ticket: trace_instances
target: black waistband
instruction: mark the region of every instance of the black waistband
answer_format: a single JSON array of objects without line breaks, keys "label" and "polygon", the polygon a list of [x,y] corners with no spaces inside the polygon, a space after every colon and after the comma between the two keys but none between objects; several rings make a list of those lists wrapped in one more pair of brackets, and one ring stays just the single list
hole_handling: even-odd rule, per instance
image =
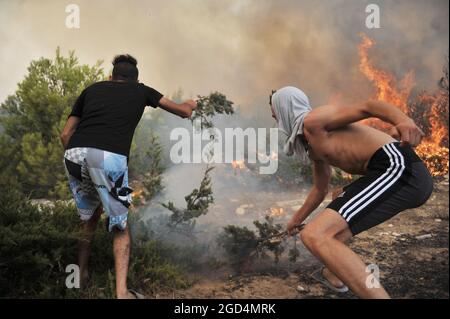
[{"label": "black waistband", "polygon": [[385,145],[376,151],[369,161],[368,165],[368,169],[374,168],[380,163],[390,163],[390,158],[388,154],[394,152],[396,150],[400,152],[404,159],[406,164],[416,162],[420,162],[422,161],[411,146],[401,146],[399,142],[394,142]]}]

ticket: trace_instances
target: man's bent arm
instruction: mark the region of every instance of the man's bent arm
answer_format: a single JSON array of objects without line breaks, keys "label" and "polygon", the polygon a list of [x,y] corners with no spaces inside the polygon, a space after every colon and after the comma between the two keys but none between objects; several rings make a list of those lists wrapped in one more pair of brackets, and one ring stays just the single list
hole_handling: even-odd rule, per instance
[{"label": "man's bent arm", "polygon": [[302,223],[323,201],[328,194],[329,184],[331,177],[331,169],[329,165],[323,162],[314,161],[313,166],[313,170],[314,184],[301,208],[295,213],[288,224],[288,231],[290,231],[296,226]]},{"label": "man's bent arm", "polygon": [[409,117],[398,108],[391,104],[382,101],[370,100],[364,104],[366,112],[372,117],[375,117],[380,119],[395,126],[405,121],[413,121]]},{"label": "man's bent arm", "polygon": [[406,144],[410,144],[414,146],[420,142],[423,132],[415,125],[414,121],[405,114],[398,108],[388,103],[380,101],[369,101],[367,102],[349,106],[343,106],[329,105],[316,108],[307,115],[304,122],[305,131],[312,134],[317,133],[331,131],[344,127],[352,123],[371,117],[375,117],[394,125],[394,134],[398,136]]},{"label": "man's bent arm", "polygon": [[80,120],[80,118],[75,116],[70,116],[67,121],[63,130],[63,131],[60,136],[64,149],[67,149],[68,143],[71,137],[75,131],[78,124]]},{"label": "man's bent arm", "polygon": [[328,105],[315,108],[305,119],[305,126],[316,128],[322,128],[328,131],[335,130],[346,126],[352,123],[371,117],[375,117],[394,125],[397,125],[405,121],[412,120],[398,108],[388,103],[380,101],[368,101],[366,102],[348,106],[336,105]]}]

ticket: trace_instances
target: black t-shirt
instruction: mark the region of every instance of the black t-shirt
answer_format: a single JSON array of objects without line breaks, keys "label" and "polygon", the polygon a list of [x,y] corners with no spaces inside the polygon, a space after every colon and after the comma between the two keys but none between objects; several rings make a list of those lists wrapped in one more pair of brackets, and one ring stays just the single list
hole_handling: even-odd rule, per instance
[{"label": "black t-shirt", "polygon": [[69,117],[74,116],[80,117],[81,119],[77,127],[68,144],[68,149],[78,147],[92,147],[123,155],[129,157],[130,148],[135,129],[142,116],[145,106],[157,107],[163,95],[154,89],[140,83],[134,82],[104,81],[93,84],[85,89],[78,98]]}]

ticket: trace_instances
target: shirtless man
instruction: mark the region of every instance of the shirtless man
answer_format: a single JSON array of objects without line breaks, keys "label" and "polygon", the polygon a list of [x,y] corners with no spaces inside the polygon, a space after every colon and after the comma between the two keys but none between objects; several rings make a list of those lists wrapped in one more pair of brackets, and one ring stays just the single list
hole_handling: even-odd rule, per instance
[{"label": "shirtless man", "polygon": [[[349,106],[327,105],[311,109],[307,96],[299,89],[292,87],[285,87],[272,94],[270,103],[273,117],[277,120],[280,130],[289,136],[284,149],[288,155],[296,154],[302,158],[308,157],[312,163],[314,180],[313,186],[302,207],[296,212],[287,225],[287,230],[291,233],[295,227],[303,222],[321,203],[328,193],[332,165],[350,174],[363,175],[359,179],[344,188],[342,193],[329,204],[327,208],[310,221],[300,233],[301,239],[306,247],[325,265],[320,274],[331,286],[340,289],[348,287],[361,298],[389,298],[388,294],[381,285],[366,286],[366,266],[360,257],[345,244],[354,236],[387,220],[404,210],[420,206],[428,200],[432,191],[432,178],[424,164],[415,153],[412,148],[420,143],[423,133],[412,120],[396,107],[382,101],[370,101]],[[378,118],[392,125],[391,135],[357,122],[370,117]]]}]

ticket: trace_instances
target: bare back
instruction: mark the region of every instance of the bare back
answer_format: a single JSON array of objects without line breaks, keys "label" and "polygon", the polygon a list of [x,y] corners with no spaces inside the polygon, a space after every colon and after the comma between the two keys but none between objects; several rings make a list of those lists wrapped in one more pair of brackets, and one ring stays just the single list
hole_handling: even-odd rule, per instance
[{"label": "bare back", "polygon": [[381,131],[363,124],[358,123],[354,123],[341,128],[319,135],[304,133],[310,145],[310,156],[312,160],[317,160],[325,162],[332,166],[338,167],[348,173],[353,174],[364,175],[366,171],[367,165],[370,159],[375,152],[384,145],[396,140],[391,136]]}]

